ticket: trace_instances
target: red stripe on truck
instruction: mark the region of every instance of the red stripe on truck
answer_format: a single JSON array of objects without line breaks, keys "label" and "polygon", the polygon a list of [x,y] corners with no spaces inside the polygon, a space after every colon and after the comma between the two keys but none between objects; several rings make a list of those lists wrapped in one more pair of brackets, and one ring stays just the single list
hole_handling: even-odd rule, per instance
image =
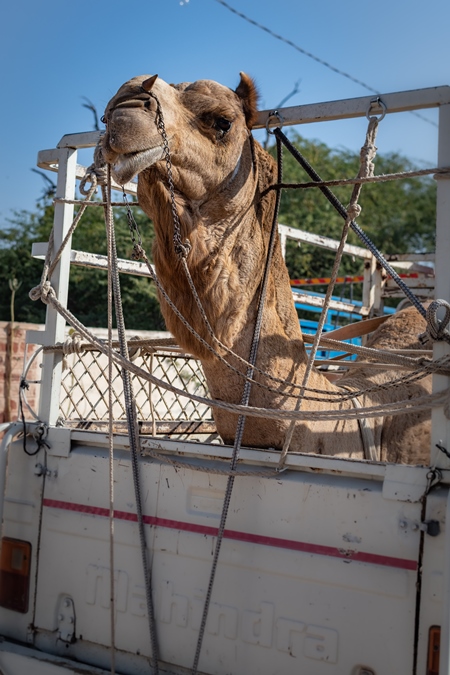
[{"label": "red stripe on truck", "polygon": [[[226,539],[302,552],[339,558],[344,560],[361,562],[414,571],[417,571],[417,561],[383,555],[344,549],[281,538],[225,529],[224,535]],[[210,536],[217,536],[218,528],[181,521],[143,515],[144,523],[151,526],[168,528]],[[45,507],[70,511],[96,516],[109,517],[109,509],[50,499],[44,499],[43,503]],[[119,520],[126,520],[137,523],[137,515],[130,512],[115,510],[114,517]]]}]

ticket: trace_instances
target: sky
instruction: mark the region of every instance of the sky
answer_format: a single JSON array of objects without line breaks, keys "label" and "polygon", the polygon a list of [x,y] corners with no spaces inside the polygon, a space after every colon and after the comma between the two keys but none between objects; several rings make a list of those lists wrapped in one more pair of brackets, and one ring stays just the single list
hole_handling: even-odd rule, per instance
[{"label": "sky", "polygon": [[[261,109],[273,108],[297,86],[299,90],[286,105],[297,105],[365,96],[371,93],[354,79],[378,92],[385,93],[450,84],[450,2],[446,0],[321,0],[316,2],[297,0],[226,0],[234,8],[317,58],[311,58],[230,11],[220,0],[145,0],[72,3],[65,0],[4,0],[0,36],[0,69],[3,97],[0,114],[1,175],[0,180],[0,227],[5,226],[16,210],[33,211],[45,183],[34,171],[38,150],[54,148],[64,134],[93,130],[93,114],[83,106],[85,96],[101,112],[122,83],[136,75],[158,73],[167,83],[212,79],[235,89],[241,70],[255,78],[261,95]],[[379,127],[377,142],[379,153],[400,152],[422,169],[437,165],[437,111],[422,111],[428,122],[409,113],[387,115]],[[297,130],[307,137],[319,140],[334,148],[358,151],[364,140],[367,121],[357,120],[300,126]],[[350,76],[339,74],[316,59]]]}]

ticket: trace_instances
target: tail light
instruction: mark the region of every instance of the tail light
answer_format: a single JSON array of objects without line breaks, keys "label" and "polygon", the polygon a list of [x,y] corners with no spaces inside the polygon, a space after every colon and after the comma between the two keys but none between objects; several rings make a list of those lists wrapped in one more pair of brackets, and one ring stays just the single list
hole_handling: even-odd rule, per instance
[{"label": "tail light", "polygon": [[9,538],[3,538],[1,542],[0,567],[0,606],[19,612],[24,613],[28,612],[31,553],[31,544],[25,541]]},{"label": "tail light", "polygon": [[429,631],[428,650],[427,668],[426,675],[439,675],[440,644],[440,636],[441,630],[439,626],[431,626]]}]

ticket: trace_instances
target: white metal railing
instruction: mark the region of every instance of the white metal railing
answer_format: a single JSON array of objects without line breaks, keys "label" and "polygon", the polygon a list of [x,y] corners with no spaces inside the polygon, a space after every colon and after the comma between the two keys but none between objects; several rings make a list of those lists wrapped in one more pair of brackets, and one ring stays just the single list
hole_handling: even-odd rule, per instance
[{"label": "white metal railing", "polygon": [[[330,300],[329,309],[352,313],[366,317],[379,311],[382,297],[403,297],[403,293],[398,288],[394,281],[383,277],[382,273],[378,268],[373,255],[365,248],[353,245],[346,244],[343,250],[345,254],[365,260],[363,279],[362,306],[356,305],[349,301]],[[280,224],[278,226],[281,241],[283,256],[285,256],[286,242],[289,239],[302,243],[312,244],[336,252],[340,241]],[[108,269],[108,260],[106,255],[70,249],[70,265],[106,270]],[[416,261],[434,261],[434,254],[398,254],[385,256],[392,265],[407,269]],[[125,259],[118,259],[118,268],[120,273],[146,277],[151,277],[147,264],[136,261]],[[412,279],[407,282],[410,287],[418,289],[422,297],[434,296],[434,278],[423,278],[421,279]],[[300,292],[293,292],[294,301],[309,304],[313,307],[322,308],[324,303],[324,297],[309,295],[305,288]],[[32,256],[39,259],[44,259],[47,251],[47,241],[32,244]],[[431,268],[426,268],[429,273]]]},{"label": "white metal railing", "polygon": [[[387,114],[435,107],[439,107],[439,136],[438,167],[443,168],[450,166],[450,86],[387,94],[380,97],[387,109]],[[77,149],[96,146],[101,132],[88,132],[63,136],[56,149],[41,151],[38,156],[38,166],[58,172],[57,198],[69,200],[74,198],[76,180],[85,176],[86,169],[77,163]],[[371,115],[381,113],[371,96],[359,98],[278,109],[285,125],[304,124],[314,122],[345,119],[365,116],[370,108]],[[439,176],[437,195],[436,268],[436,297],[450,300],[450,267],[447,262],[450,249],[450,184],[448,176]],[[61,355],[55,353],[44,356],[42,390],[39,412],[39,417],[53,426],[58,418],[61,378]],[[446,419],[443,409],[438,409],[433,412],[432,463],[443,468],[450,468],[450,462],[434,446],[438,442],[450,448],[450,422]],[[29,331],[28,342],[50,345],[64,340],[64,322],[54,309],[48,306],[45,333]],[[81,262],[79,252],[71,252],[70,241],[51,280],[60,302],[67,303],[70,260]],[[55,205],[55,247],[59,247],[73,219],[73,205],[57,201]],[[437,375],[434,379],[434,392],[449,387],[449,378]],[[434,347],[434,354],[436,358],[450,352],[450,347],[445,343],[437,343]],[[259,112],[255,128],[265,127],[270,111]],[[372,296],[364,299],[363,304],[369,307],[374,301],[373,292],[378,285],[371,283],[367,287]],[[89,253],[91,263],[104,267],[105,263],[101,256]],[[352,255],[367,258],[367,251],[359,247],[353,247]],[[127,272],[136,273],[139,263],[126,262]],[[129,182],[125,187],[126,192],[136,194],[136,185]],[[376,266],[371,261],[369,273],[373,276],[377,274]],[[41,244],[35,247],[35,254],[42,255],[44,251]],[[329,244],[324,237],[319,237],[322,246]]]}]

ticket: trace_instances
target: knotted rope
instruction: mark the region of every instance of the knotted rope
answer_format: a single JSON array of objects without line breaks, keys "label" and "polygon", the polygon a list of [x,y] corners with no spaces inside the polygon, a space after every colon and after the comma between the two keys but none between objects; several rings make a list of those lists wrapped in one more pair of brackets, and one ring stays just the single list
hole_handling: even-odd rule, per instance
[{"label": "knotted rope", "polygon": [[[81,194],[88,195],[93,186],[97,187],[99,185],[103,186],[107,185],[107,166],[102,153],[101,144],[101,140],[99,140],[94,151],[94,162],[87,168],[85,176],[81,179],[79,187]],[[86,187],[89,182],[91,183],[91,188]]]},{"label": "knotted rope", "polygon": [[[424,344],[428,342],[443,341],[450,343],[450,334],[448,330],[448,326],[450,321],[450,304],[444,300],[437,299],[436,301],[431,302],[426,311],[426,316],[427,326],[426,331],[419,336],[419,340]],[[439,320],[437,316],[438,310],[443,308],[446,311],[443,319]]]},{"label": "knotted rope", "polygon": [[80,354],[83,350],[82,336],[77,331],[71,331],[68,337],[62,345],[63,358],[62,365],[62,369],[65,370],[67,366],[66,356],[73,354]]}]

